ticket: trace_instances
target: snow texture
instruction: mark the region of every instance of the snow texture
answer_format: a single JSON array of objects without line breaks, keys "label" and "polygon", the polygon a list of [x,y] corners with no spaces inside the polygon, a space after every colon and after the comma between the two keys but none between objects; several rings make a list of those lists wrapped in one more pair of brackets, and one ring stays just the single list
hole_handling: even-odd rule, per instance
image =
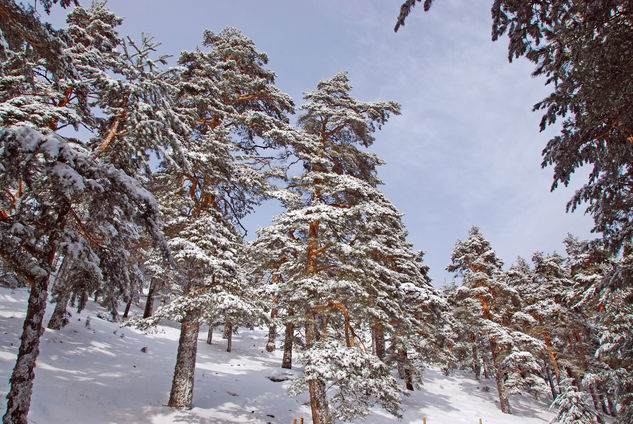
[{"label": "snow texture", "polygon": [[[150,335],[101,319],[96,315],[108,315],[100,306],[90,302],[81,314],[73,313],[69,325],[60,331],[47,329],[42,339],[29,420],[33,424],[63,424],[76,422],[161,424],[190,422],[203,423],[290,423],[303,417],[309,423],[310,412],[306,394],[293,399],[287,393],[287,388],[301,373],[302,369],[284,370],[280,368],[282,349],[266,353],[267,330],[245,331],[235,336],[233,353],[226,353],[224,343],[208,345],[199,339],[193,410],[184,411],[165,407],[168,398],[179,333],[176,323],[160,326],[161,332]],[[491,380],[479,382],[464,373],[446,377],[436,368],[426,369],[423,387],[403,400],[404,412],[401,421],[379,408],[372,408],[365,423],[421,423],[424,416],[429,423],[473,424],[481,418],[485,424],[546,424],[555,415],[547,409],[547,404],[520,397],[511,397],[514,415],[502,414],[495,401],[497,395]],[[21,324],[25,314],[27,290],[0,289],[0,381],[0,396],[4,397],[8,389],[8,377],[15,361]],[[282,377],[291,379],[275,383],[269,377]],[[53,309],[49,304],[46,320]]]}]

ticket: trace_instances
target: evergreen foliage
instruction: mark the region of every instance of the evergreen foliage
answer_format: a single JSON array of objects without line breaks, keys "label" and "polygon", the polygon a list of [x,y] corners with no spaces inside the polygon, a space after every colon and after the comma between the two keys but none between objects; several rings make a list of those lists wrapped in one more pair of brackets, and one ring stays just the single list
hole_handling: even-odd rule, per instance
[{"label": "evergreen foliage", "polygon": [[514,315],[520,311],[521,301],[519,293],[509,285],[507,275],[501,271],[502,262],[496,255],[490,244],[482,235],[477,227],[472,227],[467,240],[457,242],[451,256],[452,262],[446,269],[462,276],[462,285],[450,291],[453,316],[458,327],[458,339],[457,352],[462,359],[462,364],[470,364],[479,379],[481,367],[494,374],[497,385],[501,410],[506,413],[511,413],[508,395],[530,390],[538,394],[546,391],[543,382],[539,377],[540,366],[537,355],[545,348],[539,341],[513,327],[512,323]]},{"label": "evergreen foliage", "polygon": [[[440,320],[443,303],[426,281],[420,259],[407,241],[400,214],[376,187],[380,183],[375,168],[382,163],[376,156],[359,149],[373,144],[373,132],[383,124],[391,113],[399,113],[399,106],[390,102],[365,103],[352,98],[346,74],[338,74],[329,80],[320,82],[316,91],[304,95],[307,102],[299,119],[304,132],[297,134],[296,153],[304,162],[304,172],[291,180],[288,190],[280,195],[289,211],[274,218],[273,226],[259,230],[259,238],[253,245],[264,273],[269,272],[275,279],[279,304],[298,313],[287,316],[292,323],[305,328],[307,368],[302,382],[307,384],[310,393],[314,422],[330,422],[336,414],[364,416],[366,407],[383,387],[386,410],[396,412],[399,408],[398,397],[393,390],[394,381],[388,372],[371,373],[365,376],[367,386],[375,389],[359,392],[352,398],[339,395],[348,392],[346,386],[360,377],[350,374],[346,379],[333,379],[338,362],[315,361],[317,357],[346,358],[352,352],[364,352],[358,367],[345,371],[349,373],[361,372],[363,360],[372,360],[363,328],[389,335],[390,345],[383,353],[384,362],[408,368],[408,385],[412,385],[413,349],[421,344],[420,334],[427,334],[430,340],[435,336],[433,325]],[[331,402],[337,403],[336,412],[329,412]],[[326,368],[312,371],[317,363]],[[340,394],[325,392],[326,387]],[[293,393],[300,391],[296,384]]]},{"label": "evergreen foliage", "polygon": [[[96,2],[91,9],[78,8],[69,16],[70,31],[54,31],[50,26],[41,23],[32,9],[25,9],[13,3],[3,2],[3,8],[0,73],[3,87],[0,103],[1,138],[0,163],[2,184],[5,190],[0,201],[0,253],[15,275],[32,286],[17,363],[12,376],[5,422],[26,422],[44,312],[50,280],[61,257],[72,260],[73,268],[99,284],[130,285],[131,273],[126,266],[132,245],[147,231],[165,253],[169,252],[162,237],[158,207],[152,195],[142,186],[142,182],[115,164],[104,161],[94,144],[59,136],[55,132],[67,126],[94,128],[98,121],[88,100],[92,96],[102,97],[94,72],[105,73],[110,67],[116,36],[112,29],[120,21]],[[139,137],[138,142],[146,140],[145,149],[159,151],[160,142]]]},{"label": "evergreen foliage", "polygon": [[[633,236],[633,210],[630,189],[633,174],[630,168],[633,152],[633,106],[629,100],[633,92],[633,86],[626,70],[633,51],[633,5],[630,1],[592,0],[571,1],[567,0],[496,0],[491,8],[493,41],[508,35],[508,60],[525,57],[536,65],[533,75],[546,77],[546,83],[553,86],[552,93],[534,106],[534,110],[541,110],[545,112],[540,125],[542,130],[562,119],[562,129],[560,134],[551,139],[544,149],[542,166],[554,166],[553,191],[559,184],[568,185],[574,172],[584,165],[590,165],[591,171],[588,181],[574,195],[567,205],[567,210],[572,211],[588,202],[587,212],[593,215],[595,224],[593,231],[602,234],[606,247],[615,252],[630,242]],[[402,5],[395,29],[402,25],[415,4],[415,0],[407,0]],[[432,1],[424,2],[425,11],[430,8]]]},{"label": "evergreen foliage", "polygon": [[594,423],[598,415],[587,403],[587,395],[581,391],[567,378],[561,383],[563,390],[561,394],[557,397],[552,405],[558,407],[558,413],[550,423],[555,424],[589,424]]},{"label": "evergreen foliage", "polygon": [[152,187],[162,206],[169,246],[173,253],[175,266],[167,275],[170,292],[176,297],[169,304],[158,309],[151,318],[135,322],[142,328],[157,324],[162,317],[182,322],[181,339],[169,406],[192,408],[195,359],[196,351],[192,347],[197,339],[199,325],[219,318],[224,321],[228,337],[241,325],[252,327],[263,319],[262,305],[255,298],[254,288],[247,283],[242,266],[243,241],[237,227],[244,216],[275,188],[269,184],[270,178],[283,176],[281,170],[275,167],[275,158],[262,156],[264,151],[274,149],[283,156],[286,139],[282,136],[288,130],[286,113],[293,112],[293,101],[274,86],[274,73],[264,68],[267,61],[266,55],[257,51],[253,42],[234,29],[226,29],[217,35],[209,31],[205,31],[203,45],[212,48],[208,51],[183,52],[179,60],[181,67],[173,77],[175,108],[190,126],[180,135],[188,168],[178,167],[164,160],[161,170],[153,176]]},{"label": "evergreen foliage", "polygon": [[[632,290],[626,260],[633,235],[633,219],[630,188],[632,184],[631,164],[633,151],[633,111],[630,99],[633,88],[627,71],[633,48],[632,1],[590,0],[571,1],[567,0],[496,0],[492,6],[492,40],[508,35],[508,60],[525,57],[535,64],[534,76],[545,76],[547,84],[552,86],[552,93],[533,107],[544,112],[540,126],[542,130],[561,121],[562,130],[544,147],[542,166],[554,166],[553,190],[562,185],[568,186],[575,171],[586,165],[591,169],[588,179],[567,204],[567,210],[572,211],[586,204],[594,220],[593,232],[602,234],[600,249],[585,249],[585,254],[591,251],[594,258],[577,258],[572,260],[588,261],[587,266],[571,263],[575,289],[570,292],[565,288],[557,294],[567,296],[577,303],[562,306],[568,319],[575,315],[579,320],[567,323],[578,346],[574,349],[564,349],[560,340],[561,359],[569,356],[565,350],[578,350],[571,356],[582,357],[573,372],[601,369],[605,364],[590,364],[596,345],[596,331],[579,332],[577,324],[588,331],[595,323],[604,339],[630,340],[630,333],[617,324],[627,313],[614,320],[604,313],[610,303],[618,304]],[[619,389],[620,416],[624,423],[632,420],[625,392],[630,392],[630,373],[627,366],[617,360],[609,373]],[[407,0],[402,4],[395,30],[403,25],[416,0]],[[617,353],[626,359],[632,354],[626,342],[616,344],[624,349]],[[622,261],[607,258],[602,249],[614,255],[622,254]],[[555,348],[548,346],[552,363],[556,363]],[[589,318],[589,323],[580,324],[579,312]],[[616,414],[615,407],[604,407],[611,414]],[[431,6],[432,1],[426,1],[425,11]],[[555,303],[561,306],[564,302],[560,297]],[[601,402],[594,396],[594,404]]]},{"label": "evergreen foliage", "polygon": [[[588,182],[567,205],[571,210],[586,202],[604,241],[584,242],[570,236],[565,240],[566,256],[536,252],[529,263],[521,258],[508,271],[476,226],[454,248],[448,270],[458,276],[462,285],[446,288],[442,296],[431,286],[422,253],[414,250],[397,208],[382,194],[377,169],[384,162],[367,150],[375,140],[375,134],[401,107],[393,102],[362,102],[352,97],[347,75],[341,72],[306,94],[296,128],[289,123],[295,103],[277,88],[265,54],[237,29],[203,33],[202,49],[182,52],[176,68],[168,68],[153,39],[125,40],[116,32],[122,21],[100,1],[85,9],[72,0],[40,1],[46,13],[55,4],[73,8],[62,31],[41,22],[35,8],[0,0],[0,280],[2,285],[31,287],[27,313],[3,423],[26,423],[46,302],[51,293],[56,306],[49,328],[63,327],[69,302],[81,310],[92,295],[117,318],[119,302],[132,303],[150,280],[169,298],[153,315],[129,321],[146,330],[164,319],[179,321],[181,332],[169,406],[192,407],[198,333],[201,324],[224,325],[227,337],[242,327],[272,323],[286,326],[286,352],[296,340],[305,372],[291,384],[290,394],[309,392],[314,423],[364,419],[375,404],[400,417],[402,396],[418,387],[427,364],[472,369],[477,378],[495,378],[502,410],[510,413],[509,396],[516,393],[542,394],[549,383],[559,423],[592,422],[610,414],[621,423],[633,422],[633,271],[630,163],[632,150],[630,84],[625,73],[631,42],[631,2],[599,1],[496,1],[493,6],[493,39],[509,34],[509,59],[526,56],[555,88],[552,94],[534,107],[545,111],[542,129],[563,118],[563,131],[545,147],[543,165],[554,165],[554,186],[570,183],[571,174],[584,163],[593,166]],[[251,243],[245,243],[241,220],[264,200],[273,197],[287,208]],[[417,2],[408,0],[402,6],[396,31]],[[289,179],[286,175],[290,157],[304,166]],[[60,135],[70,128],[89,132],[82,139]]]}]

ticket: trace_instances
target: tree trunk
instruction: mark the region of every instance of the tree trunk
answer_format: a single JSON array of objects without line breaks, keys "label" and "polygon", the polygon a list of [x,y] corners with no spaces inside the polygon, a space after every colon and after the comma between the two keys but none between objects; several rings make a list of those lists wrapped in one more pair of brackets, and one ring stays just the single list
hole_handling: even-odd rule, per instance
[{"label": "tree trunk", "polygon": [[152,315],[153,311],[153,306],[155,294],[158,289],[159,284],[156,279],[151,279],[150,285],[147,297],[144,311],[143,318],[148,318]]},{"label": "tree trunk", "polygon": [[405,385],[408,391],[414,391],[414,388],[412,380],[412,373],[410,368],[409,367],[405,367]]},{"label": "tree trunk", "polygon": [[193,405],[193,394],[197,348],[197,341],[199,330],[199,323],[192,314],[187,314],[184,318],[181,324],[181,331],[179,340],[178,351],[168,406],[173,407],[190,409]]},{"label": "tree trunk", "polygon": [[507,414],[511,414],[510,404],[509,403],[505,389],[503,381],[503,377],[504,377],[502,372],[498,370],[495,371],[495,376],[500,404],[500,408],[502,412]]},{"label": "tree trunk", "polygon": [[129,301],[127,302],[125,310],[124,309],[123,319],[127,319],[131,306],[133,302],[133,297],[130,297]]},{"label": "tree trunk", "polygon": [[604,413],[608,413],[602,400],[599,394],[596,389],[595,385],[591,385],[588,389],[589,392],[591,396],[595,410],[598,411],[602,410]]},{"label": "tree trunk", "polygon": [[554,383],[552,374],[547,364],[545,364],[544,369],[546,374],[546,378],[545,378],[548,383],[550,387],[553,401],[557,398],[558,394]]},{"label": "tree trunk", "polygon": [[276,346],[275,345],[276,331],[276,327],[273,323],[273,325],[270,325],[269,329],[268,340],[266,346],[266,351],[271,352],[275,350]]},{"label": "tree trunk", "polygon": [[399,353],[400,359],[398,363],[400,368],[402,366],[402,373],[405,383],[407,390],[413,391],[414,389],[412,378],[412,371],[408,362],[408,358],[407,353],[405,349],[401,349]]},{"label": "tree trunk", "polygon": [[[313,424],[331,424],[332,420],[330,416],[326,395],[325,386],[324,382],[315,380],[310,380],[309,385],[310,404],[312,414]],[[310,349],[316,340],[316,334],[314,321],[314,317],[308,317],[306,324],[305,334],[306,342],[306,349]]]},{"label": "tree trunk", "polygon": [[617,409],[616,403],[614,402],[612,397],[610,393],[606,392],[608,393],[605,393],[605,396],[610,414],[611,416],[616,417],[618,412]]},{"label": "tree trunk", "polygon": [[[333,421],[330,415],[326,395],[325,384],[323,381],[311,379],[308,384],[313,424],[331,424]],[[310,275],[315,275],[317,271],[317,262],[319,238],[319,220],[315,220],[310,222],[308,237],[308,248],[306,272]],[[311,349],[320,336],[320,332],[315,329],[315,313],[309,306],[306,311],[305,337],[306,345],[306,350]],[[315,293],[310,293],[310,300],[318,303],[319,300]],[[316,193],[318,199],[321,193]]]},{"label": "tree trunk", "polygon": [[57,330],[59,330],[68,324],[69,320],[68,319],[69,314],[67,311],[67,306],[70,296],[70,291],[65,289],[59,296],[56,303],[55,308],[48,323],[47,328]]},{"label": "tree trunk", "polygon": [[109,303],[109,307],[112,319],[113,322],[117,322],[119,321],[117,307],[117,303],[115,299],[111,298]]},{"label": "tree trunk", "polygon": [[64,256],[54,279],[53,289],[57,296],[55,308],[46,328],[59,330],[65,326],[68,322],[67,304],[70,298],[70,291],[67,285],[68,277],[68,273],[71,261]]},{"label": "tree trunk", "polygon": [[375,348],[376,355],[379,359],[384,361],[385,355],[385,347],[384,328],[382,325],[376,322],[374,326],[374,330]]},{"label": "tree trunk", "polygon": [[489,371],[487,364],[486,366],[486,362],[483,362],[482,369],[483,367],[483,374],[485,379],[490,379],[491,377],[490,369]]},{"label": "tree trunk", "polygon": [[24,321],[22,336],[16,363],[10,379],[10,389],[7,397],[8,401],[6,413],[3,417],[3,424],[26,424],[29,410],[35,373],[36,360],[39,354],[39,348],[40,338],[44,331],[43,324],[43,318],[45,314],[49,280],[48,276],[34,278],[29,297],[26,317]]},{"label": "tree trunk", "polygon": [[285,326],[284,352],[283,355],[282,363],[281,367],[287,369],[292,369],[292,353],[294,337],[294,324],[289,322]]},{"label": "tree trunk", "polygon": [[404,380],[406,377],[405,367],[399,357],[397,363],[397,368],[398,376],[399,378]]},{"label": "tree trunk", "polygon": [[[274,323],[278,315],[278,309],[273,308],[271,312],[271,319],[273,323],[270,325],[269,329],[268,342],[267,340],[266,350],[269,352],[273,352],[276,348],[275,344],[276,334],[276,326]],[[273,304],[278,304],[278,297],[274,296],[273,300]],[[273,281],[277,282],[277,276],[273,276]]]},{"label": "tree trunk", "polygon": [[474,343],[473,343],[472,347],[473,367],[473,371],[477,380],[481,380],[481,361],[480,361],[478,356],[477,349]]},{"label": "tree trunk", "polygon": [[210,320],[209,323],[209,327],[207,335],[206,343],[208,344],[212,344],[213,334],[213,320]]},{"label": "tree trunk", "polygon": [[232,348],[233,325],[231,321],[227,321],[225,325],[224,332],[224,336],[227,340],[227,352],[231,352]]}]

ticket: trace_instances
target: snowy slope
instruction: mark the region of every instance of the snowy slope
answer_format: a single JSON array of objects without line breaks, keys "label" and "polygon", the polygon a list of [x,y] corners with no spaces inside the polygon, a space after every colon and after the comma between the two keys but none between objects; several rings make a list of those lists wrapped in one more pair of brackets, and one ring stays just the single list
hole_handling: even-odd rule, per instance
[{"label": "snowy slope", "polygon": [[[201,331],[198,351],[194,403],[196,407],[189,411],[175,411],[165,406],[168,398],[179,333],[175,327],[163,326],[160,333],[148,335],[99,318],[97,314],[106,315],[98,305],[91,304],[79,315],[74,313],[69,325],[60,331],[46,330],[41,342],[41,353],[37,363],[34,391],[29,418],[33,424],[80,423],[290,423],[302,417],[309,423],[310,412],[306,395],[298,399],[288,398],[285,391],[289,381],[273,382],[268,377],[293,377],[297,372],[280,369],[281,351],[269,353],[264,350],[267,331],[244,331],[234,338],[232,354],[225,352],[225,341],[216,332],[213,345],[205,344],[206,331]],[[483,385],[467,375],[443,376],[438,370],[430,369],[425,373],[424,387],[405,400],[406,411],[402,423],[421,423],[425,416],[428,423],[477,424],[480,417],[485,424],[528,424],[547,423],[552,416],[545,403],[527,399],[510,398],[515,415],[502,415],[496,404],[496,392],[491,381]],[[8,390],[8,381],[17,353],[22,322],[25,314],[27,291],[0,288],[0,396],[5,397]],[[377,409],[365,422],[370,423],[398,423],[397,419]],[[49,305],[49,315],[53,308]]]}]

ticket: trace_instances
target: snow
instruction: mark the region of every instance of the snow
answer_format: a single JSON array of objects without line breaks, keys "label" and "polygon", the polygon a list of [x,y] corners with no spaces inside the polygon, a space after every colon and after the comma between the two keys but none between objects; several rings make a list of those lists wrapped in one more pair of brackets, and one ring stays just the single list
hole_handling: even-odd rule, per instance
[{"label": "snow", "polygon": [[[149,424],[182,423],[289,423],[303,417],[308,424],[311,416],[306,394],[291,399],[286,391],[292,380],[300,376],[299,371],[280,369],[282,337],[277,339],[278,349],[271,353],[265,351],[268,330],[242,331],[233,339],[233,353],[226,352],[226,343],[216,331],[213,345],[205,344],[206,329],[201,329],[198,350],[193,409],[181,411],[166,407],[175,361],[179,330],[176,324],[161,325],[157,334],[147,334],[98,318],[109,314],[99,306],[90,302],[81,314],[73,313],[69,325],[60,331],[47,329],[42,338],[29,419],[32,424],[63,424],[76,422],[105,423],[145,423]],[[497,396],[493,380],[479,382],[466,373],[444,376],[439,369],[432,368],[425,371],[421,390],[404,399],[405,410],[402,421],[375,407],[365,423],[421,423],[424,416],[428,423],[477,424],[480,417],[485,424],[527,424],[548,423],[554,414],[548,410],[549,398],[539,402],[527,397],[512,396],[510,400],[514,415],[502,414],[496,403]],[[17,353],[28,293],[26,289],[0,289],[0,396],[4,398],[9,389],[8,381]],[[48,304],[46,323],[54,306]]]}]

